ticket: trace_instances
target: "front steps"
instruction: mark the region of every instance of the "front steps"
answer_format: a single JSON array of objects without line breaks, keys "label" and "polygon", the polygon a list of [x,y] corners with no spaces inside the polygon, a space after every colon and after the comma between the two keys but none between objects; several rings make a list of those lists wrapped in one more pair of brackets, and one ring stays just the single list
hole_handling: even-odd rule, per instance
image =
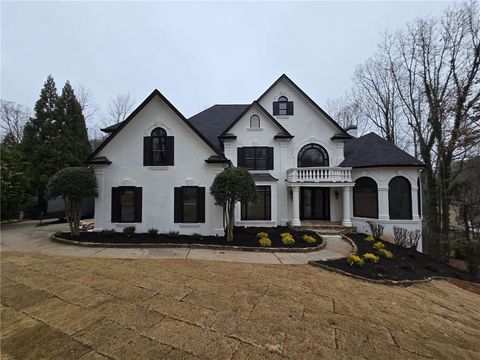
[{"label": "front steps", "polygon": [[357,233],[357,228],[352,226],[352,227],[343,226],[340,222],[319,221],[303,220],[301,226],[294,226],[294,228],[314,230],[316,232],[321,235],[337,235],[350,233]]}]

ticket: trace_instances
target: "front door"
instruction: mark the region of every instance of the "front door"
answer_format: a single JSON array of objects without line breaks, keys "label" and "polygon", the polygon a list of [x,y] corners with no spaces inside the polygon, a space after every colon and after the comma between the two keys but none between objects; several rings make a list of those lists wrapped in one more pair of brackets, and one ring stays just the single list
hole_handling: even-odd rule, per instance
[{"label": "front door", "polygon": [[307,188],[309,187],[301,187],[300,192],[300,216],[302,220],[330,220],[330,209],[329,188],[317,187]]}]

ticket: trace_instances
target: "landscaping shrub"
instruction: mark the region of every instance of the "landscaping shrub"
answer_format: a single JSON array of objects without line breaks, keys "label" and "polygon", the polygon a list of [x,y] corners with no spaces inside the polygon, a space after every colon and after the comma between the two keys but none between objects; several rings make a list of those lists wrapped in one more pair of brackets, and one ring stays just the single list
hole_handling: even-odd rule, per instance
[{"label": "landscaping shrub", "polygon": [[408,247],[409,242],[408,239],[407,235],[408,231],[407,229],[402,227],[394,226],[393,229],[393,236],[394,244],[400,246],[404,247]]},{"label": "landscaping shrub", "polygon": [[381,239],[383,235],[384,227],[383,225],[375,223],[371,221],[368,221],[367,224],[368,224],[370,228],[371,234],[376,241],[377,239],[377,241]]},{"label": "landscaping shrub", "polygon": [[363,256],[363,260],[375,263],[378,263],[379,259],[380,258],[372,253],[365,253]]},{"label": "landscaping shrub", "polygon": [[123,229],[123,231],[127,236],[128,237],[132,236],[135,232],[136,230],[135,226],[128,226]]},{"label": "landscaping shrub", "polygon": [[317,240],[315,237],[308,235],[304,234],[306,235],[303,235],[302,239],[306,242],[310,244],[314,244],[318,241]]},{"label": "landscaping shrub", "polygon": [[171,239],[174,239],[179,237],[179,232],[177,231],[170,231],[167,233],[167,237]]},{"label": "landscaping shrub", "polygon": [[193,233],[192,236],[195,241],[201,241],[203,240],[203,236],[201,234],[197,233]]},{"label": "landscaping shrub", "polygon": [[292,245],[296,242],[295,241],[293,237],[290,233],[282,233],[281,236],[283,245],[288,246]]},{"label": "landscaping shrub", "polygon": [[416,248],[420,239],[421,235],[421,231],[419,230],[413,230],[408,232],[409,243],[409,247],[414,248]]},{"label": "landscaping shrub", "polygon": [[148,234],[153,236],[154,235],[158,234],[158,230],[154,228],[152,228],[148,230]]},{"label": "landscaping shrub", "polygon": [[366,241],[371,242],[375,241],[374,237],[371,235],[369,235],[363,239]]},{"label": "landscaping shrub", "polygon": [[256,233],[258,234],[256,235],[258,239],[267,238],[268,238],[269,234],[265,232],[258,232],[260,233]]},{"label": "landscaping shrub", "polygon": [[356,254],[352,254],[347,257],[347,261],[350,266],[356,265],[357,266],[362,266],[364,265],[364,261],[361,257]]},{"label": "landscaping shrub", "polygon": [[382,242],[378,241],[373,244],[373,248],[378,251],[378,250],[383,249],[385,249],[385,244]]},{"label": "landscaping shrub", "polygon": [[383,257],[387,259],[392,259],[393,257],[393,253],[383,248],[381,248],[377,250],[377,254],[378,254]]},{"label": "landscaping shrub", "polygon": [[259,244],[263,247],[271,247],[272,243],[270,239],[267,237],[262,237],[261,239],[260,237]]}]

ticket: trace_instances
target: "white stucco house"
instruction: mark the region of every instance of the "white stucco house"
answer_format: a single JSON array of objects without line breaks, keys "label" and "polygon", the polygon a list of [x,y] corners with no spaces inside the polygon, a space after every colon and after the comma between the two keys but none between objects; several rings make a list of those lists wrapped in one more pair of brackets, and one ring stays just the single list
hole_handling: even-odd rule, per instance
[{"label": "white stucco house", "polygon": [[236,211],[236,226],[269,226],[286,225],[301,226],[303,222],[314,221],[354,226],[361,232],[368,232],[367,220],[385,224],[385,235],[391,234],[394,225],[421,230],[419,178],[423,163],[373,133],[358,137],[354,126],[344,129],[338,124],[292,81],[284,74],[256,100],[249,104],[215,105],[187,119],[158,90],[154,90],[125,121],[102,130],[110,134],[86,161],[95,167],[99,188],[99,195],[95,202],[95,229],[113,229],[120,232],[126,226],[135,226],[138,232],[144,232],[153,227],[164,233],[171,230],[186,234],[199,233],[206,235],[223,234],[222,209],[215,205],[209,189],[216,175],[231,164],[249,169],[257,185],[258,199],[256,203],[238,204]]}]

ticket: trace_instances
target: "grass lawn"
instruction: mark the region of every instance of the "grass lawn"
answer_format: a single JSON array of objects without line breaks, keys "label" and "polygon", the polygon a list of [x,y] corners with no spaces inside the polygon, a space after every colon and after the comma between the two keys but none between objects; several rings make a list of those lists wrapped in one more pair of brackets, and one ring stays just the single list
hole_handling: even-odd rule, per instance
[{"label": "grass lawn", "polygon": [[2,359],[30,359],[47,358],[70,359],[104,359],[108,358],[139,359],[263,359],[432,359],[479,359],[478,335],[480,331],[480,296],[446,281],[437,281],[405,288],[367,283],[307,265],[295,266],[195,261],[189,260],[115,259],[60,257],[31,253],[1,252],[1,340]]}]

